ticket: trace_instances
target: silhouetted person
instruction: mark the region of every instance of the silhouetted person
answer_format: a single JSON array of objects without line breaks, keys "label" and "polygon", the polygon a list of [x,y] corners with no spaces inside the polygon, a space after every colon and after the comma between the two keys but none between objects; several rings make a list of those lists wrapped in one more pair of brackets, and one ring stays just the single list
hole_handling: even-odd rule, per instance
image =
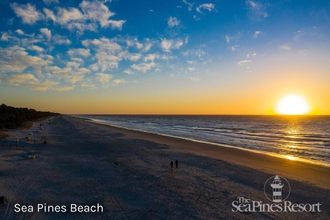
[{"label": "silhouetted person", "polygon": [[170,164],[172,169],[173,169],[173,161],[171,160]]},{"label": "silhouetted person", "polygon": [[178,168],[178,160],[175,161],[176,168]]}]

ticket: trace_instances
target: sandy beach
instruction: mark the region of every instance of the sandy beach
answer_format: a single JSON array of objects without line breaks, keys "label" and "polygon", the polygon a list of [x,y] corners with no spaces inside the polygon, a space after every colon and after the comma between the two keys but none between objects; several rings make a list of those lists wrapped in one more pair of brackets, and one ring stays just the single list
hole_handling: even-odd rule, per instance
[{"label": "sandy beach", "polygon": [[[328,167],[230,148],[203,143],[100,125],[69,116],[59,116],[50,119],[52,123],[47,120],[35,123],[30,129],[20,130],[10,130],[6,139],[0,141],[0,197],[5,196],[5,204],[0,204],[0,219],[330,219],[330,168]],[[264,194],[264,182],[275,174],[286,178],[292,188],[288,200],[295,204],[320,204],[320,212],[235,212],[232,203],[242,197],[255,201],[271,203]],[[179,167],[171,170],[170,161],[179,160]],[[78,205],[84,206],[85,212],[80,212],[75,209]],[[39,126],[40,122],[45,124],[43,131]],[[23,140],[30,135],[31,141]],[[16,149],[17,139],[21,141]],[[23,205],[28,207],[24,211]]]}]

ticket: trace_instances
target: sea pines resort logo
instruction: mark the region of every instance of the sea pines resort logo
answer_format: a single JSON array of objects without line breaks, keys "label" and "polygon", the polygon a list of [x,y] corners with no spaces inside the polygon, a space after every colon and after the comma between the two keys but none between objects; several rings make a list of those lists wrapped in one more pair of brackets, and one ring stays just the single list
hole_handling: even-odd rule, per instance
[{"label": "sea pines resort logo", "polygon": [[278,175],[275,175],[266,180],[264,187],[264,192],[265,196],[269,201],[271,203],[264,203],[261,201],[256,201],[243,197],[237,197],[237,200],[232,201],[232,211],[235,212],[321,212],[321,203],[309,204],[311,203],[293,203],[288,200],[291,190],[290,184],[285,178]]}]

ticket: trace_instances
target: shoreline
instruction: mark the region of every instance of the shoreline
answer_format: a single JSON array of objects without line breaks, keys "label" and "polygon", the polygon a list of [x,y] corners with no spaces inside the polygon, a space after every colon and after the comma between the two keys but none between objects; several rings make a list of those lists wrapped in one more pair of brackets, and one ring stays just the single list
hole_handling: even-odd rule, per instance
[{"label": "shoreline", "polygon": [[198,143],[214,145],[216,146],[235,149],[254,153],[259,154],[266,155],[283,159],[287,159],[290,160],[303,162],[309,164],[317,165],[321,166],[328,167],[330,168],[330,163],[322,162],[310,159],[302,158],[289,155],[281,155],[277,153],[258,150],[239,147],[231,145],[220,143],[211,142],[194,139],[177,136],[167,134],[157,133],[152,133],[152,132],[135,129],[123,127],[118,126],[104,123],[97,122],[93,122],[93,119],[89,119],[81,118],[77,116],[72,116],[83,120],[87,122],[89,122],[100,125],[103,125],[111,127],[135,132],[133,131],[144,133],[146,134],[157,135],[171,138],[180,139],[184,140]]},{"label": "shoreline", "polygon": [[330,165],[321,163],[314,163],[308,160],[305,161],[302,159],[293,160],[270,153],[265,152],[260,152],[248,149],[244,149],[233,146],[226,146],[222,144],[217,144],[171,136],[169,135],[156,134],[142,131],[93,122],[92,120],[80,118],[75,116],[68,116],[99,126],[103,126],[114,132],[118,132],[124,134],[129,138],[136,138],[150,141],[161,144],[165,144],[169,146],[174,150],[180,152],[186,152],[221,160],[231,163],[259,170],[265,172],[282,176],[315,185],[326,189],[330,189]]}]

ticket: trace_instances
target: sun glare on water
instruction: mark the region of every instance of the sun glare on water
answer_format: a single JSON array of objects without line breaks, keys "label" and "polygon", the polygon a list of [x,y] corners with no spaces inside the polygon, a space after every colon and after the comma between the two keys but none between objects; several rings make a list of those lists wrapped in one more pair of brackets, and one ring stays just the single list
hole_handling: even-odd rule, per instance
[{"label": "sun glare on water", "polygon": [[276,111],[278,114],[289,115],[301,115],[308,114],[311,110],[309,105],[305,99],[302,96],[294,94],[289,94],[291,95],[287,95],[281,99],[278,103],[276,107]]}]

